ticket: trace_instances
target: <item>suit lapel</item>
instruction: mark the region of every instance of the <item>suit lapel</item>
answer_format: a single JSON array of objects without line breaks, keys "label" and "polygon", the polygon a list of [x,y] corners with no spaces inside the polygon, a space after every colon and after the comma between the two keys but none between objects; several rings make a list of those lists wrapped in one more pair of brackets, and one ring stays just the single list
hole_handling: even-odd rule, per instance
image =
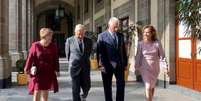
[{"label": "suit lapel", "polygon": [[110,32],[107,31],[107,37],[109,42],[113,44],[112,45],[113,47],[118,49],[118,48],[120,44],[119,45],[120,41],[120,38],[117,31],[116,35],[117,33],[116,37],[117,35],[117,41],[118,39],[117,43],[117,47],[115,47],[114,39],[113,38],[110,33]]},{"label": "suit lapel", "polygon": [[87,45],[87,42],[85,37],[84,36],[83,41],[84,48],[83,51],[84,49],[83,53],[87,51],[86,49]]},{"label": "suit lapel", "polygon": [[77,51],[81,54],[82,54],[80,50],[79,45],[75,36],[74,37],[74,46],[75,46]]},{"label": "suit lapel", "polygon": [[117,44],[117,48],[119,48],[121,44],[121,36],[117,33],[119,32],[116,33],[117,37],[117,41],[118,39]]},{"label": "suit lapel", "polygon": [[110,33],[110,32],[107,31],[107,35],[106,33],[107,37],[105,38],[108,38],[109,43],[112,43],[112,45],[115,49],[115,44],[113,40],[114,40]]}]

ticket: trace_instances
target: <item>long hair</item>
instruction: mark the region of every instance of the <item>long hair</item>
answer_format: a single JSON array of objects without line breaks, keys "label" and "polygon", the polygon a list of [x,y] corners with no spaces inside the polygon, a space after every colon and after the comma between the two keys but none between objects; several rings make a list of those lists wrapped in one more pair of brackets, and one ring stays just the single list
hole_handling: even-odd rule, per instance
[{"label": "long hair", "polygon": [[156,29],[151,25],[145,25],[143,28],[143,32],[144,34],[144,30],[148,28],[151,30],[151,34],[152,34],[151,40],[154,41],[158,40],[157,37]]}]

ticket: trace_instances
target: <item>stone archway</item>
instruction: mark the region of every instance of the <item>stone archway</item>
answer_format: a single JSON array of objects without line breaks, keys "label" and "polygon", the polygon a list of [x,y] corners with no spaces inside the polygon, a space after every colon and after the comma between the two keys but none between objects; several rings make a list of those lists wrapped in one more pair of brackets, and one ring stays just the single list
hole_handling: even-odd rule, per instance
[{"label": "stone archway", "polygon": [[[60,57],[64,57],[65,55],[64,47],[65,43],[65,39],[70,36],[71,36],[73,32],[74,18],[74,9],[73,5],[71,5],[64,1],[56,1],[52,0],[54,1],[46,1],[40,4],[36,5],[34,10],[35,12],[35,33],[37,33],[39,32],[40,28],[44,27],[48,27],[52,29],[53,29],[54,33],[54,41],[56,42],[59,49],[59,55]],[[59,7],[63,8],[65,13],[64,12],[64,17],[57,19],[55,17],[56,8],[57,10]],[[35,36],[35,40],[39,40],[39,35],[37,34]]]}]

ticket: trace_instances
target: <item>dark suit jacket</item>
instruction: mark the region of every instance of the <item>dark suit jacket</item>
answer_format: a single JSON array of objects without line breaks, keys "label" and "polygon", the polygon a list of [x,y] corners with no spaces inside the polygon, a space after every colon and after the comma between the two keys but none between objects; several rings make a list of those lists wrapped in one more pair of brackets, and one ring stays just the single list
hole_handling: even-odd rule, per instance
[{"label": "dark suit jacket", "polygon": [[97,44],[97,57],[99,65],[103,65],[106,69],[109,67],[113,66],[112,63],[113,62],[114,62],[121,68],[123,68],[127,66],[127,60],[128,60],[127,58],[126,51],[125,47],[124,38],[123,34],[119,33],[117,33],[118,41],[118,46],[116,49],[115,46],[114,41],[112,40],[114,40],[111,35],[108,31],[106,31],[104,32],[100,34],[99,33]]},{"label": "dark suit jacket", "polygon": [[75,76],[79,75],[80,71],[83,70],[86,75],[90,75],[90,56],[92,49],[92,40],[88,38],[84,37],[83,41],[84,43],[84,51],[82,54],[81,52],[77,41],[75,37],[76,36],[73,36],[69,38],[66,41],[65,48],[66,56],[69,62],[70,71],[71,77],[75,77]]}]

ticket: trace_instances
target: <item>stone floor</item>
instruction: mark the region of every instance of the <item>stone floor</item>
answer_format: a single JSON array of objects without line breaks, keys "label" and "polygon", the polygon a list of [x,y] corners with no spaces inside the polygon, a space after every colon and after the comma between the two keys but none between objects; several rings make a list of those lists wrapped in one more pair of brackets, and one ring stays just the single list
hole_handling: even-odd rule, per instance
[{"label": "stone floor", "polygon": [[[156,89],[156,91],[155,96],[153,101],[201,101],[201,94],[198,92],[194,91],[184,88],[174,85],[168,85],[166,89],[159,85]],[[0,89],[0,101],[30,101],[32,100],[32,96],[30,95],[28,95],[27,88],[26,86],[20,86],[16,85],[16,80],[14,79],[16,74],[17,73],[12,73],[13,77],[13,85],[11,88],[5,89]],[[61,76],[58,78],[59,82],[59,86],[60,90],[59,93],[54,93],[50,92],[49,99],[49,101],[72,101],[71,85],[70,78],[68,72],[61,72]],[[104,101],[104,96],[102,84],[101,80],[100,73],[99,71],[92,71],[91,75],[92,81],[92,87],[89,94],[87,101]],[[145,101],[144,92],[144,88],[142,83],[139,83],[132,81],[126,83],[125,96],[125,101]],[[113,94],[115,100],[115,96],[116,88],[115,83],[114,81],[113,88]]]}]

